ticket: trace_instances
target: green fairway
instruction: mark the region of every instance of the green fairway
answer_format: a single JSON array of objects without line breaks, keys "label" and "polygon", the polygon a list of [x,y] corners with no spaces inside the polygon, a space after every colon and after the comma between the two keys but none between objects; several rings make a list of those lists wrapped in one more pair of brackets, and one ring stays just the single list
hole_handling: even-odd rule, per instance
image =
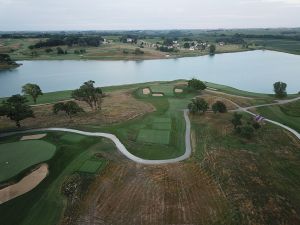
[{"label": "green fairway", "polygon": [[152,125],[153,129],[164,130],[171,130],[171,123],[153,123]]},{"label": "green fairway", "polygon": [[152,143],[161,144],[169,144],[170,134],[170,132],[168,131],[157,130],[147,129],[144,129],[140,130],[137,140],[140,142]]},{"label": "green fairway", "polygon": [[61,140],[64,141],[72,143],[76,143],[79,142],[85,138],[83,135],[67,133],[61,136]]},{"label": "green fairway", "polygon": [[[47,163],[49,166],[49,174],[46,179],[33,190],[19,197],[0,205],[0,224],[11,225],[29,225],[36,224],[51,225],[58,224],[64,212],[65,207],[67,206],[66,198],[61,192],[61,186],[67,178],[81,169],[84,164],[92,159],[94,160],[94,155],[102,151],[110,151],[112,154],[115,150],[115,146],[110,142],[105,139],[94,137],[81,136],[83,137],[81,142],[75,144],[68,141],[64,141],[61,137],[67,133],[59,132],[50,132],[45,139],[46,140],[56,146],[57,149],[55,154]],[[96,159],[103,164],[98,167],[97,172],[104,168],[107,163],[105,159]],[[1,140],[1,143],[8,141],[15,140],[15,136],[7,139]],[[75,134],[73,138],[76,139],[79,137]],[[31,158],[34,157],[31,153]],[[23,140],[22,144],[26,142]],[[68,134],[71,136],[74,134]]]},{"label": "green fairway", "polygon": [[81,167],[80,167],[78,171],[80,172],[89,173],[97,173],[97,172],[104,162],[99,160],[88,160],[86,161],[85,161]]},{"label": "green fairway", "polygon": [[53,157],[56,149],[54,145],[44,141],[40,140],[31,140],[27,141],[22,141],[10,143],[1,144],[0,147],[0,182],[5,181],[17,175],[27,168],[37,164],[48,160]]}]

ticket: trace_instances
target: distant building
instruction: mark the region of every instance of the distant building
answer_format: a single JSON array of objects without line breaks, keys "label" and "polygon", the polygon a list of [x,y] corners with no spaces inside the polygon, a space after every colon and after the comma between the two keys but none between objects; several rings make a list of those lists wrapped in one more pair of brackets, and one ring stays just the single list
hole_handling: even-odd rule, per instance
[{"label": "distant building", "polygon": [[133,39],[131,38],[127,38],[126,42],[127,40],[127,43],[132,43],[133,41]]}]

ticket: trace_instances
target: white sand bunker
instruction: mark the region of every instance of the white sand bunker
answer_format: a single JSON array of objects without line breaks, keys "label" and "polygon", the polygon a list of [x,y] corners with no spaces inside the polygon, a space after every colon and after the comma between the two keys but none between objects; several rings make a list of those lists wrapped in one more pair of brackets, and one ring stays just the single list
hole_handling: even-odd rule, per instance
[{"label": "white sand bunker", "polygon": [[161,93],[153,93],[152,96],[156,97],[160,97],[165,96]]},{"label": "white sand bunker", "polygon": [[48,165],[46,164],[42,164],[39,168],[32,172],[17,183],[9,186],[2,189],[0,189],[0,204],[1,204],[15,198],[28,192],[35,188],[48,174]]},{"label": "white sand bunker", "polygon": [[174,91],[176,92],[174,93],[182,93],[183,91],[183,89],[177,88],[176,87]]},{"label": "white sand bunker", "polygon": [[46,136],[48,134],[38,134],[34,135],[30,135],[24,136],[20,139],[21,141],[28,140],[33,140],[40,139]]},{"label": "white sand bunker", "polygon": [[150,94],[151,92],[149,88],[144,88],[143,90],[143,94],[146,95]]}]

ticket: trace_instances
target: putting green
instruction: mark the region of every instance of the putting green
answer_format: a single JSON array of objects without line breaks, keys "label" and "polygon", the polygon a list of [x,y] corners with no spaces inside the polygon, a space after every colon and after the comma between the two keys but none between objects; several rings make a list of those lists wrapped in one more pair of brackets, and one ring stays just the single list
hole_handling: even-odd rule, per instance
[{"label": "putting green", "polygon": [[0,183],[14,177],[27,168],[34,165],[48,160],[53,157],[56,149],[54,145],[44,141],[40,140],[30,140],[26,141],[22,141],[10,143],[0,144]]},{"label": "putting green", "polygon": [[157,130],[147,129],[143,129],[139,132],[137,140],[140,142],[152,143],[161,144],[169,144],[170,135],[170,131],[166,130]]}]

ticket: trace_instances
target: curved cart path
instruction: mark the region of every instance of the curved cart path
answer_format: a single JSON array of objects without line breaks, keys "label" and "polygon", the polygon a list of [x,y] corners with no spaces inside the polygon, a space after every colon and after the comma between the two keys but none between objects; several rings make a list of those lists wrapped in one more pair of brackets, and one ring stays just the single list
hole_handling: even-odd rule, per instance
[{"label": "curved cart path", "polygon": [[[227,100],[233,103],[238,108],[235,110],[229,110],[232,112],[242,111],[252,115],[255,116],[256,116],[256,114],[247,110],[266,106],[280,105],[290,103],[295,101],[300,100],[300,96],[296,98],[285,100],[277,100],[277,102],[275,103],[264,104],[252,106],[246,107],[242,107],[240,106],[236,103],[228,99]],[[287,130],[293,134],[300,140],[300,134],[295,130],[287,126],[276,121],[265,118],[264,119],[264,120],[270,123],[272,123],[283,128]]]},{"label": "curved cart path", "polygon": [[129,152],[126,148],[121,142],[115,135],[109,133],[93,132],[82,131],[73,129],[63,128],[51,128],[31,129],[29,130],[12,132],[0,134],[0,137],[4,137],[13,135],[18,134],[22,134],[35,132],[54,131],[59,131],[66,132],[75,133],[88,136],[103,137],[107,138],[114,142],[114,143],[119,151],[129,159],[137,163],[152,165],[164,164],[169,163],[173,163],[181,161],[186,159],[190,157],[192,151],[191,148],[190,132],[191,126],[190,121],[188,115],[188,110],[184,110],[184,116],[186,124],[185,141],[185,152],[183,155],[176,158],[169,159],[163,160],[149,160],[140,158],[136,156]]}]

